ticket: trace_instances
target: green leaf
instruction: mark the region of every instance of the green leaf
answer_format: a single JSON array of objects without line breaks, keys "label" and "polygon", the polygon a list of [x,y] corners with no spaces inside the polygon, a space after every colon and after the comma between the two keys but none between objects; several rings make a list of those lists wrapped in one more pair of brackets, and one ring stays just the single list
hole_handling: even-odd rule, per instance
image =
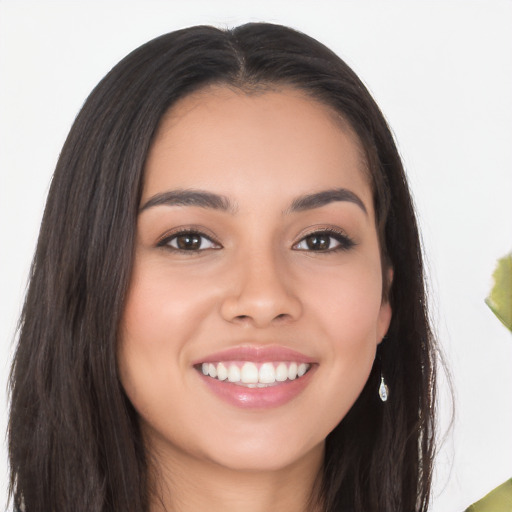
[{"label": "green leaf", "polygon": [[494,285],[489,295],[485,300],[486,303],[502,323],[512,332],[512,253],[511,253],[498,260],[497,266],[493,274]]},{"label": "green leaf", "polygon": [[508,512],[512,511],[512,478],[498,487],[476,503],[467,508],[465,512]]}]

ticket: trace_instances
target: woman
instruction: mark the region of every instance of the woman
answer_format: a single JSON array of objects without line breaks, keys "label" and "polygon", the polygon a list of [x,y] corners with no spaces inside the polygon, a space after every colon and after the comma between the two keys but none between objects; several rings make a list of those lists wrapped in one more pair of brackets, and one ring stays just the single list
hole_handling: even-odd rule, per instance
[{"label": "woman", "polygon": [[102,80],[83,107],[64,146],[49,193],[23,315],[11,377],[12,403],[9,436],[12,493],[15,506],[27,510],[118,510],[135,511],[240,510],[380,511],[427,510],[433,457],[435,350],[427,316],[420,248],[415,218],[400,159],[385,120],[364,86],[344,62],[317,41],[285,27],[251,23],[226,32],[209,26],[186,29],[157,38],[131,53]]}]

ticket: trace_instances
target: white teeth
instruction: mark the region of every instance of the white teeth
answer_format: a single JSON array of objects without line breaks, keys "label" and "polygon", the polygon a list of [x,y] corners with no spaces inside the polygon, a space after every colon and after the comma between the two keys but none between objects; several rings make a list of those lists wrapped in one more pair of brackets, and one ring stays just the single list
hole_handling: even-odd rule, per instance
[{"label": "white teeth", "polygon": [[284,382],[288,377],[288,369],[286,364],[284,363],[279,363],[276,369],[276,381],[280,382]]},{"label": "white teeth", "polygon": [[250,362],[246,362],[242,367],[240,377],[241,382],[248,384],[254,384],[258,383],[259,375],[258,369],[254,363]]},{"label": "white teeth", "polygon": [[227,380],[232,383],[242,385],[253,388],[258,387],[266,387],[270,385],[274,385],[278,382],[284,382],[288,380],[294,380],[303,376],[309,369],[311,365],[306,363],[286,362],[281,362],[277,363],[267,362],[262,363],[259,367],[253,362],[248,361],[243,363],[201,363],[201,370],[204,375],[222,381]]},{"label": "white teeth", "polygon": [[210,377],[216,378],[217,376],[217,370],[215,365],[210,363],[208,366],[208,373]]},{"label": "white teeth", "polygon": [[240,381],[241,375],[240,369],[236,365],[232,364],[229,368],[228,373],[228,377],[229,382],[231,382],[235,383]]},{"label": "white teeth", "polygon": [[217,378],[222,381],[226,380],[228,377],[228,371],[226,367],[223,363],[219,363],[217,366]]},{"label": "white teeth", "polygon": [[295,363],[291,363],[288,369],[288,379],[293,380],[297,377],[297,364]]},{"label": "white teeth", "polygon": [[275,382],[276,378],[274,365],[271,363],[263,363],[259,371],[259,382],[263,384],[271,384]]},{"label": "white teeth", "polygon": [[303,363],[302,363],[298,366],[297,375],[298,377],[302,377],[306,372],[309,366]]}]

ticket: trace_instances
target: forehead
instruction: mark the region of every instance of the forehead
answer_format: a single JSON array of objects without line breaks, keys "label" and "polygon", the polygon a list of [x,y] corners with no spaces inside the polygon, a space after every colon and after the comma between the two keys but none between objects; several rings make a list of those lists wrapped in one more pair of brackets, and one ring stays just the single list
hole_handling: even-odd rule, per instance
[{"label": "forehead", "polygon": [[283,187],[292,194],[295,188],[297,194],[330,187],[363,188],[369,193],[368,172],[361,143],[346,121],[334,110],[294,88],[247,92],[225,86],[212,86],[189,95],[177,102],[163,117],[147,160],[145,172],[144,198],[168,188],[205,188],[222,193],[245,191],[249,180],[254,186],[253,192],[275,191],[278,186],[286,196]]},{"label": "forehead", "polygon": [[[359,142],[350,125],[340,113],[325,103],[315,98],[302,89],[284,85],[253,86],[246,88],[241,88],[225,84],[213,84],[200,89],[185,96],[172,105],[163,117],[159,126],[159,133],[168,128],[172,127],[179,120],[199,107],[205,108],[214,111],[211,107],[218,105],[225,107],[229,104],[248,105],[252,103],[256,111],[263,112],[277,108],[276,115],[284,112],[287,106],[294,108],[300,107],[302,115],[310,115],[310,122],[321,112],[332,123],[333,127],[343,130],[355,138]],[[312,112],[317,115],[311,116]]]}]

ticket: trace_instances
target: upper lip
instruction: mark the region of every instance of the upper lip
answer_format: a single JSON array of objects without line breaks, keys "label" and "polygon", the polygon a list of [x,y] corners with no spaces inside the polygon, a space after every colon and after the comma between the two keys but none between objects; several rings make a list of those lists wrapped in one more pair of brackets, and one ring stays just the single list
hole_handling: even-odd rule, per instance
[{"label": "upper lip", "polygon": [[283,346],[275,345],[266,346],[244,345],[226,349],[221,351],[210,354],[194,362],[193,365],[204,363],[212,363],[224,361],[240,361],[263,362],[276,362],[283,361],[303,363],[310,363],[314,362],[312,358],[295,350]]}]

